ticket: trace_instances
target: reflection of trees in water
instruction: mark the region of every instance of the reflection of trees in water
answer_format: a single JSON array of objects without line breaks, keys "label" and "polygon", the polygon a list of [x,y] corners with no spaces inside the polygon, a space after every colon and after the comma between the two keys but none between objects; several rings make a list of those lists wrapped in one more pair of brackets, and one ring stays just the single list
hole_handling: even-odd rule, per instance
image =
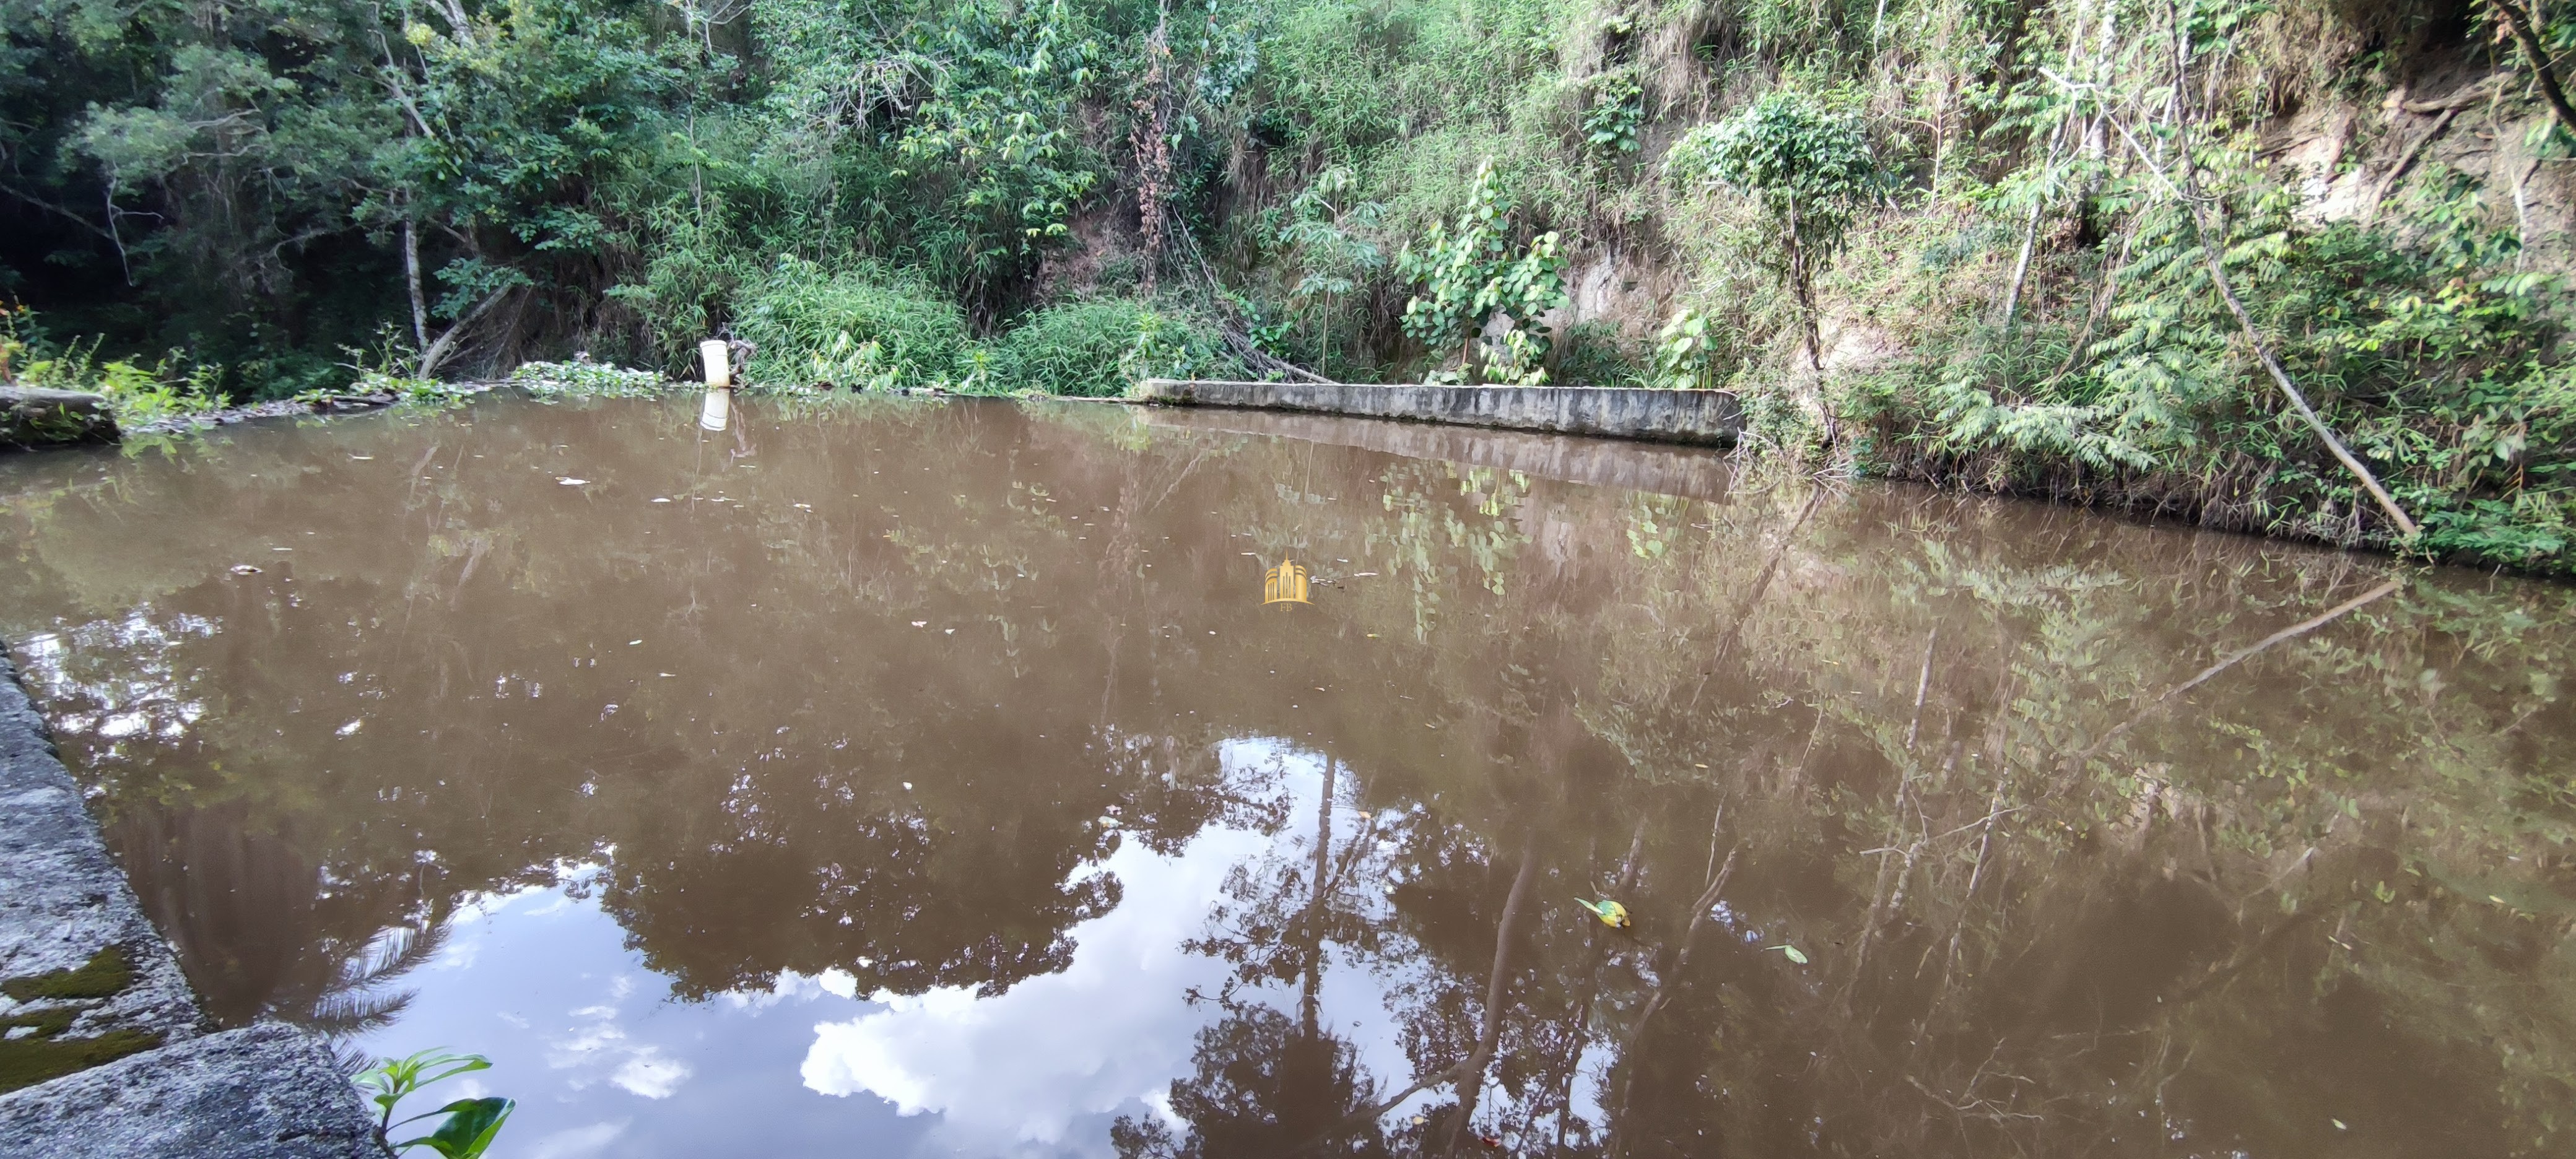
[{"label": "reflection of trees in water", "polygon": [[[862,988],[1004,987],[1069,960],[1068,929],[1116,900],[1111,881],[1081,872],[1121,839],[1172,852],[1213,818],[1312,836],[1302,850],[1238,868],[1199,948],[1234,971],[1171,1105],[1185,1126],[1133,1118],[1118,1143],[1135,1155],[1441,1151],[1491,1133],[1519,1154],[2305,1152],[2365,1136],[2399,1152],[2542,1153],[2564,1146],[2576,1037],[2571,921],[2567,592],[2433,574],[2190,686],[2210,666],[2374,589],[2384,565],[1915,492],[1836,494],[1749,480],[1714,502],[1589,490],[1483,469],[1211,436],[1144,439],[1106,407],[1039,421],[958,409],[764,427],[755,471],[658,482],[680,500],[652,525],[559,501],[557,443],[645,480],[663,444],[631,408],[479,412],[473,436],[421,419],[443,449],[389,500],[272,444],[244,443],[215,471],[9,500],[0,578],[14,591],[106,593],[46,607],[64,623],[199,616],[221,631],[169,634],[166,701],[209,706],[178,736],[131,737],[89,770],[149,903],[227,1016],[312,1005],[377,936],[463,894],[551,881],[552,865],[605,860],[601,900],[684,996],[766,985],[782,970],[850,969]],[[1287,815],[1276,787],[1223,781],[1211,747],[1240,735],[1312,736],[1353,824]],[[1412,1073],[1368,1074],[1320,996],[1327,970],[1378,973]],[[1244,621],[1232,613],[1283,547],[1318,566],[1315,614]],[[261,577],[206,579],[240,554],[217,529],[265,522],[323,532]],[[94,549],[107,525],[175,545],[146,566]],[[1614,934],[1569,905],[1575,893],[1625,900],[1639,928]],[[385,428],[348,426],[297,437],[384,450]],[[1426,1124],[1367,1113],[1420,1083]],[[854,494],[857,511],[801,513],[790,502]],[[315,493],[250,482],[312,470]]]},{"label": "reflection of trees in water", "polygon": [[137,890],[188,963],[190,976],[210,1016],[231,1025],[271,1016],[301,1022],[341,1037],[385,1026],[407,1006],[412,994],[400,986],[404,976],[433,958],[445,942],[452,897],[430,888],[436,871],[423,863],[412,874],[388,873],[345,878],[320,873],[291,844],[266,831],[238,803],[179,810],[147,803],[126,810],[108,829]]},{"label": "reflection of trees in water", "polygon": [[[1459,471],[1454,486],[1486,519],[1513,518],[1538,550],[1483,568],[1492,628],[1418,597],[1404,611],[1450,631],[1429,659],[1449,720],[1485,711],[1485,761],[1514,765],[1539,704],[1515,679],[1533,669],[1626,759],[1625,804],[1650,816],[1636,965],[1612,985],[1564,938],[1532,946],[1539,965],[1513,980],[1503,1072],[1478,1122],[1527,1154],[1592,1145],[1596,1125],[1626,1153],[1704,1154],[1715,1148],[2155,1153],[2174,1135],[2199,1148],[2313,1147],[2355,1128],[2430,1149],[2465,1140],[2503,1154],[2551,1147],[2576,1035],[2564,953],[2568,795],[2531,727],[2560,702],[2528,673],[2565,670],[2564,593],[2530,587],[2487,605],[2435,579],[2382,606],[2350,559],[2202,558],[2078,565],[2019,566],[1967,528],[1913,516],[1919,538],[1871,544],[1847,519],[1800,532],[1816,509],[1809,495],[1723,507],[1651,501],[1626,524],[1627,565],[1605,520],[1581,521]],[[1389,796],[1490,802],[1474,838],[1488,902],[1513,847],[1510,817],[1551,813],[1514,795],[1511,776],[1470,760],[1469,778],[1401,784]],[[1451,986],[1414,997],[1418,1067],[1436,1072],[1484,1021],[1468,990],[1477,957],[1425,937]],[[1433,557],[1420,541],[1505,542],[1428,516],[1440,468],[1409,464],[1390,476],[1399,560]],[[1744,859],[1684,977],[1680,944],[1719,856],[1702,821],[1721,807]],[[2147,711],[2209,663],[2242,659],[2241,689],[2147,726]],[[1610,1055],[1599,1124],[1562,1113],[1570,1056]],[[2516,877],[2519,905],[2484,904],[2484,887],[2426,888],[2436,862]],[[2310,638],[2289,625],[2325,606],[2355,606],[2339,630]],[[1811,970],[1761,948],[1785,942],[1816,953]],[[1533,664],[1529,633],[1571,642]],[[1397,923],[1452,899],[1412,896]],[[1581,920],[1556,902],[1543,930]],[[2412,1079],[2424,1059],[2444,1059],[2438,1078]],[[2258,640],[2278,644],[2259,666],[2245,652]],[[1555,847],[1557,864],[1601,861]]]}]

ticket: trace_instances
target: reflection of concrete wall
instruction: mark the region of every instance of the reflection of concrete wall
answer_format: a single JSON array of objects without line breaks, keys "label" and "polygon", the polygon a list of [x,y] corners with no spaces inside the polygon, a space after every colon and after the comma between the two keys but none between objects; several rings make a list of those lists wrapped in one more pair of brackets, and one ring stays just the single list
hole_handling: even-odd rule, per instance
[{"label": "reflection of concrete wall", "polygon": [[1286,438],[1518,472],[1535,477],[1713,501],[1723,499],[1731,481],[1731,467],[1724,457],[1703,449],[1644,445],[1630,442],[1391,422],[1339,416],[1174,410],[1139,408],[1149,425],[1165,428]]},{"label": "reflection of concrete wall", "polygon": [[1587,387],[1441,386],[1153,380],[1142,382],[1138,396],[1146,401],[1393,418],[1511,429],[1713,445],[1731,444],[1739,427],[1740,410],[1736,396],[1726,392]]}]

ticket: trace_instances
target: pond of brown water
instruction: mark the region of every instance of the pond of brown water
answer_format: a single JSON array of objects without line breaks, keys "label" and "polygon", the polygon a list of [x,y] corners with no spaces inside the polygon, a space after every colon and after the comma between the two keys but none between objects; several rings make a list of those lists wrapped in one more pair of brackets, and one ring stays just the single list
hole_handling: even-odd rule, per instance
[{"label": "pond of brown water", "polygon": [[[696,400],[485,401],[453,410],[235,427],[180,442],[0,458],[0,625],[139,892],[220,1018],[307,1021],[379,1056],[441,1045],[491,1055],[473,1090],[521,1100],[495,1155],[1268,1155],[2503,1156],[2576,1150],[2575,594],[2568,588],[1912,490],[1771,481],[1700,451],[1351,421],[1032,402],[749,401],[728,433],[698,431]],[[1310,603],[1264,605],[1265,571],[1288,556],[1311,571]],[[1634,921],[1614,930],[1576,900],[1618,900]]]}]

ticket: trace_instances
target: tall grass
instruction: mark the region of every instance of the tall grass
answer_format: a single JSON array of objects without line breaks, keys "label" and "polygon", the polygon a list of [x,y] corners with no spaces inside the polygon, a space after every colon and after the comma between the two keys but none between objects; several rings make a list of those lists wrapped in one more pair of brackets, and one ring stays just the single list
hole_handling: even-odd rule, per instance
[{"label": "tall grass", "polygon": [[1104,297],[1078,300],[1042,309],[1002,336],[995,345],[993,361],[997,384],[1006,389],[1089,397],[1117,396],[1141,378],[1219,377],[1241,373],[1225,353],[1213,325],[1185,309],[1131,298]]},{"label": "tall grass", "polygon": [[827,385],[875,389],[947,383],[958,375],[972,341],[964,311],[918,279],[866,263],[832,271],[805,259],[785,258],[764,277],[744,287],[737,304],[735,331],[756,346],[745,373],[752,383],[768,385]]}]

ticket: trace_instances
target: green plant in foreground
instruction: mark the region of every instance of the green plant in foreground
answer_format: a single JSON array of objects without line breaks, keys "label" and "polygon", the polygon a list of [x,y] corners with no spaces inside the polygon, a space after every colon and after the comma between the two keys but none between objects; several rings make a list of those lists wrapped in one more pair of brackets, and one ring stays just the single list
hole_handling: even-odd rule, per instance
[{"label": "green plant in foreground", "polygon": [[[399,1103],[409,1095],[438,1082],[491,1067],[483,1056],[455,1054],[435,1047],[398,1059],[385,1059],[356,1076],[355,1081],[381,1110],[376,1132],[379,1143],[397,1152],[427,1146],[445,1159],[474,1159],[485,1154],[516,1104],[511,1099],[494,1097],[455,1100],[437,1109],[397,1121],[393,1118]],[[398,1142],[390,1139],[391,1128],[442,1114],[447,1119],[428,1135]]]}]

